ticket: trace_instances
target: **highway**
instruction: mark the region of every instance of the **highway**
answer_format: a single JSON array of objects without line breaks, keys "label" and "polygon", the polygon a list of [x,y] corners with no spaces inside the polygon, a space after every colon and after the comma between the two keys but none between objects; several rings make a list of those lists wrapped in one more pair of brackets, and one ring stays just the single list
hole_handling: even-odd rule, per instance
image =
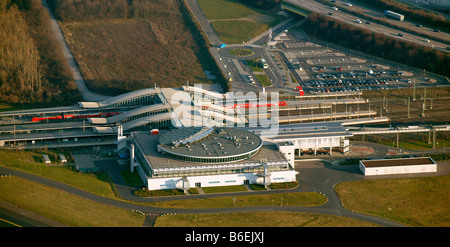
[{"label": "highway", "polygon": [[399,21],[389,18],[384,17],[384,13],[374,9],[370,8],[370,6],[365,6],[361,4],[356,4],[353,2],[350,4],[353,6],[347,6],[348,1],[336,1],[335,5],[341,9],[346,9],[354,12],[363,13],[370,16],[374,18],[378,18],[385,22],[387,22],[392,25],[399,26],[397,27],[408,29],[415,32],[432,37],[438,40],[444,40],[450,43],[450,34],[445,32],[434,32],[434,28],[430,28],[425,26],[421,26],[420,23],[414,23],[408,20],[406,17],[404,21]]},{"label": "highway", "polygon": [[[343,11],[338,8],[338,10],[335,10],[330,6],[314,0],[286,0],[285,2],[298,6],[306,10],[326,15],[330,17],[344,22],[353,25],[375,32],[382,33],[386,35],[391,37],[416,43],[420,45],[429,46],[439,50],[449,52],[446,48],[450,45],[445,43],[433,40],[430,40],[430,42],[424,42],[425,37],[405,32],[395,28],[391,27],[365,19]],[[357,23],[356,20],[358,19],[363,23]],[[403,34],[403,38],[398,35],[399,33]],[[364,9],[364,13],[369,10]],[[375,16],[380,14],[374,13]],[[330,12],[333,15],[329,15]],[[371,24],[367,24],[368,21]]]}]

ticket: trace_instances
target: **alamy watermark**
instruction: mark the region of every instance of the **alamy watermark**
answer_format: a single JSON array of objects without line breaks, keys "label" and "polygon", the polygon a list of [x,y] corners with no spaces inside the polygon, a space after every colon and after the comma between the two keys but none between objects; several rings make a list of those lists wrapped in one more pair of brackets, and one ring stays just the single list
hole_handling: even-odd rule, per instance
[{"label": "alamy watermark", "polygon": [[278,92],[273,92],[269,93],[263,92],[256,93],[252,91],[246,93],[240,92],[229,92],[225,94],[214,93],[203,89],[201,84],[195,84],[194,87],[188,87],[187,90],[178,92],[172,95],[169,101],[173,109],[171,120],[174,127],[247,127],[254,128],[259,132],[262,137],[272,138],[278,135],[279,127],[279,96]]}]

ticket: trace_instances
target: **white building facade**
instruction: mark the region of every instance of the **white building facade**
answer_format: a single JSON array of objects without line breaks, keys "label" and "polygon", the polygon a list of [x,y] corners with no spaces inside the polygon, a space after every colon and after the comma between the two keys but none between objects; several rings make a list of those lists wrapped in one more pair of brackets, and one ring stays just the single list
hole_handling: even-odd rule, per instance
[{"label": "white building facade", "polygon": [[381,175],[409,174],[418,173],[422,173],[437,172],[437,165],[431,157],[426,157],[424,158],[410,158],[390,159],[368,160],[361,160],[359,163],[359,168],[362,173],[366,176]]}]

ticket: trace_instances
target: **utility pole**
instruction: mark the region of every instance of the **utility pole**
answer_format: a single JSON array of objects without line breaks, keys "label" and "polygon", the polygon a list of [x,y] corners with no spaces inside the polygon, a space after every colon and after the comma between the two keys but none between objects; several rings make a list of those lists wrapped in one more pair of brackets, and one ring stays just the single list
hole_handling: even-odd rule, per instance
[{"label": "utility pole", "polygon": [[385,97],[384,99],[384,108],[385,112],[388,112],[388,101]]},{"label": "utility pole", "polygon": [[424,89],[424,109],[426,105],[426,86]]},{"label": "utility pole", "polygon": [[416,89],[416,85],[415,78],[412,80],[414,80],[413,85],[413,101],[417,100],[416,99],[416,92],[415,94]]},{"label": "utility pole", "polygon": [[408,101],[407,104],[408,108],[407,113],[407,117],[410,118],[410,97],[408,97]]},{"label": "utility pole", "polygon": [[433,126],[433,148],[436,148],[436,130]]},{"label": "utility pole", "polygon": [[423,104],[422,115],[422,117],[425,117],[425,101]]},{"label": "utility pole", "polygon": [[399,132],[397,128],[397,139],[396,146],[398,150],[399,147]]}]

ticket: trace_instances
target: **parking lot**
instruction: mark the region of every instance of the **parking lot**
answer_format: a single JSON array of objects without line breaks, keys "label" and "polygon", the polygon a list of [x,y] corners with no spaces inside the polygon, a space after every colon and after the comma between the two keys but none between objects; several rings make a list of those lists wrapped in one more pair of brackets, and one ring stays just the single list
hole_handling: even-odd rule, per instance
[{"label": "parking lot", "polygon": [[[322,45],[296,37],[296,33],[286,33],[288,38],[278,42],[276,48],[282,51],[286,58],[290,70],[294,77],[302,84],[304,91],[308,94],[323,94],[337,92],[346,92],[370,90],[384,90],[408,88],[417,87],[434,86],[447,83],[436,78],[432,78],[421,73],[408,71],[408,69],[400,68],[396,65],[382,63],[378,61],[374,61],[368,58],[349,54],[343,51],[331,48],[327,45]],[[293,63],[298,61],[300,65],[295,68]]]}]

